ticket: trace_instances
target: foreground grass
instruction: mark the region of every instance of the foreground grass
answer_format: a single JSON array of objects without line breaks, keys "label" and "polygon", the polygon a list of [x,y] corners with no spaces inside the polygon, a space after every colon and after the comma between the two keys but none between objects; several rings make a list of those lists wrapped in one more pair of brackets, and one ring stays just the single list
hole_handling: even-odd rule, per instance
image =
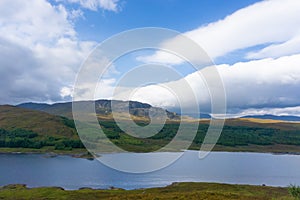
[{"label": "foreground grass", "polygon": [[222,199],[249,200],[253,199],[258,200],[278,199],[285,200],[293,199],[288,193],[287,188],[261,186],[239,185],[235,185],[211,183],[175,183],[169,186],[161,188],[142,189],[136,190],[129,190],[117,189],[103,190],[83,189],[71,191],[66,191],[61,188],[54,187],[36,188],[29,189],[24,185],[10,185],[0,188],[0,199],[64,199],[73,200],[83,199],[87,200],[100,199],[109,199],[113,200],[126,199],[152,199],[183,199],[194,200],[209,199],[213,200]]}]

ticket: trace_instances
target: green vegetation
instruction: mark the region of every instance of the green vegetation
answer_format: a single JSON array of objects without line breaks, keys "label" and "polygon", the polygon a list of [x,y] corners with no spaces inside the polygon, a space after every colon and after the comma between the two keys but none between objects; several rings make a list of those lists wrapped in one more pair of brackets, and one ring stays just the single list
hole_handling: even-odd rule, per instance
[{"label": "green vegetation", "polygon": [[0,123],[0,144],[1,152],[5,152],[2,148],[26,148],[28,152],[32,152],[32,149],[51,149],[59,151],[63,151],[70,150],[78,148],[84,148],[84,147],[76,132],[74,121],[67,118],[58,116],[54,116],[44,112],[25,109],[12,106],[0,106],[0,112],[1,116]]},{"label": "green vegetation", "polygon": [[65,117],[61,116],[61,117],[63,124],[70,128],[75,129],[76,128],[75,125],[74,120],[69,119]]},{"label": "green vegetation", "polygon": [[[241,126],[233,125],[232,126],[229,121],[224,127],[221,135],[217,143],[218,147],[223,146],[225,149],[229,147],[233,148],[242,146],[246,149],[252,145],[264,146],[285,145],[285,147],[292,146],[296,146],[300,148],[300,128],[299,124],[291,124],[289,129],[285,126],[282,128],[277,125],[273,127],[267,123],[265,127],[254,126],[251,124]],[[99,121],[107,137],[117,145],[127,150],[133,150],[138,152],[151,151],[156,150],[166,145],[173,139],[177,132],[179,127],[179,123],[169,123],[165,124],[161,131],[152,137],[142,139],[133,137],[129,134],[124,133],[113,121]],[[202,144],[208,128],[208,124],[201,123],[199,126],[197,134],[190,149],[199,149],[200,145]],[[187,126],[185,131],[187,136],[192,130]],[[179,139],[183,141],[188,139],[183,136]],[[289,152],[286,148],[283,152]]]},{"label": "green vegetation", "polygon": [[[273,145],[289,145],[300,146],[300,137],[299,130],[283,130],[276,128],[249,127],[247,126],[231,126],[225,125],[217,144],[221,146],[235,147],[239,146],[260,145],[264,146]],[[144,152],[156,150],[164,146],[170,142],[177,133],[179,125],[178,123],[169,123],[165,124],[161,131],[152,137],[146,138],[137,138],[125,133],[116,125],[114,121],[101,121],[100,124],[108,138],[117,145],[129,151]],[[84,147],[77,135],[73,136],[73,138],[45,135],[40,135],[30,130],[17,128],[12,130],[0,129],[0,147],[13,147],[34,148],[38,149],[47,146],[54,146],[56,150],[70,150],[74,148],[82,148]],[[207,124],[200,124],[197,134],[193,142],[192,149],[200,146],[202,143],[206,133],[208,126]],[[75,130],[75,126],[73,120],[62,117],[62,123],[66,125],[66,126]],[[94,141],[101,140],[101,138],[93,138]],[[181,139],[183,142],[186,138],[182,135]],[[187,133],[190,131],[188,127],[186,131]]]},{"label": "green vegetation", "polygon": [[[284,130],[276,128],[249,127],[247,126],[231,126],[225,125],[222,132],[221,136],[218,142],[219,145],[230,146],[236,146],[253,144],[258,145],[270,145],[277,144],[296,145],[300,145],[300,129],[296,130]],[[197,132],[200,133],[196,139],[195,138],[195,143],[202,143],[202,139],[205,132]]]},{"label": "green vegetation", "polygon": [[[73,120],[65,117],[52,115],[44,112],[20,108],[12,106],[0,106],[0,152],[4,152],[3,148],[27,148],[29,153],[34,149],[52,149],[58,151],[69,151],[84,148],[78,136]],[[236,119],[232,120],[227,120],[221,135],[214,150],[223,151],[245,151],[268,152],[287,153],[285,152],[300,153],[300,123],[294,123],[267,121],[260,122],[243,119]],[[179,127],[178,121],[168,121],[160,131],[153,136],[146,138],[138,138],[123,132],[116,124],[113,119],[109,118],[102,119],[99,116],[99,122],[107,137],[115,144],[128,151],[139,152],[148,152],[157,150],[167,145],[175,136]],[[190,149],[199,150],[207,131],[209,121],[201,121],[196,135]],[[180,150],[180,142],[185,142],[189,140],[189,136],[193,132],[188,120],[185,124],[184,133],[179,138],[178,149],[170,149],[170,151],[175,150]],[[102,143],[103,137],[90,133],[87,129],[87,133],[84,137],[94,146]],[[142,120],[145,118],[136,118],[136,122],[142,126],[148,123]]]},{"label": "green vegetation", "polygon": [[19,147],[24,148],[28,148],[39,149],[46,146],[54,146],[56,151],[57,150],[70,150],[73,148],[82,148],[84,147],[80,140],[78,139],[61,138],[57,137],[49,136],[40,136],[36,133],[32,131],[28,130],[20,129],[16,129],[9,131],[4,129],[0,129],[0,147],[5,147],[14,148]]},{"label": "green vegetation", "polygon": [[45,135],[56,137],[76,138],[77,136],[76,130],[68,125],[68,121],[64,118],[59,116],[55,116],[44,112],[25,109],[12,106],[0,106],[0,128],[10,131],[16,129],[20,129],[32,131],[36,133],[41,136],[47,136]]},{"label": "green vegetation", "polygon": [[296,199],[300,199],[300,187],[295,185],[291,185],[288,187],[288,191],[290,195],[291,195]]},{"label": "green vegetation", "polygon": [[294,198],[288,194],[288,188],[261,186],[239,185],[220,184],[212,183],[173,183],[172,185],[161,188],[156,188],[132,190],[126,191],[127,190],[113,188],[108,190],[95,190],[87,188],[71,191],[67,191],[57,187],[49,187],[28,189],[25,185],[10,185],[0,188],[0,199],[29,199],[33,200],[42,199],[66,199],[70,200],[87,199],[91,200],[106,199],[114,200],[139,199],[144,200],[165,199],[167,200],[172,199],[205,200],[235,199],[233,200],[272,200],[276,199],[281,200],[291,200]]}]

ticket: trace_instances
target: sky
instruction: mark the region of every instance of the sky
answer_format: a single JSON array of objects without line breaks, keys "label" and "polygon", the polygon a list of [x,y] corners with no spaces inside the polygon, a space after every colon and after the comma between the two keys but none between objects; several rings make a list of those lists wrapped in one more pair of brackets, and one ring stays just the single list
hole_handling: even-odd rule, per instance
[{"label": "sky", "polygon": [[[234,115],[269,114],[280,115],[300,115],[300,0],[267,0],[263,1],[255,0],[214,0],[206,1],[190,0],[186,1],[180,0],[33,0],[29,1],[19,0],[0,0],[0,104],[17,104],[25,102],[45,102],[50,103],[72,101],[72,92],[77,75],[86,58],[98,44],[121,32],[136,28],[151,27],[158,27],[176,30],[192,40],[204,49],[218,70],[224,84],[226,94],[227,112]],[[135,66],[148,63],[157,63],[170,66],[179,71],[182,77],[175,80],[169,80],[169,85],[179,84],[185,81],[189,83],[199,100],[198,104],[201,109],[208,112],[209,94],[205,91],[203,83],[196,77],[197,71],[189,66],[186,62],[162,51],[150,50],[145,50],[140,52],[134,52],[117,60],[109,69],[107,73],[99,83],[99,89],[96,93],[97,98],[111,98],[113,89],[120,78]],[[178,102],[159,83],[141,87],[131,99],[174,110],[178,109]],[[164,49],[181,42],[176,38],[171,38],[168,42],[161,44]],[[186,95],[184,102],[189,105],[190,96]]]}]

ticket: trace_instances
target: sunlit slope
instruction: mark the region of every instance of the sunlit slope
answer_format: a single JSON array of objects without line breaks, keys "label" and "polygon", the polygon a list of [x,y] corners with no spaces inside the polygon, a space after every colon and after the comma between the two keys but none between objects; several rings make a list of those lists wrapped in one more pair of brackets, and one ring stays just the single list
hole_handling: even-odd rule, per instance
[{"label": "sunlit slope", "polygon": [[299,130],[300,132],[300,122],[291,122],[280,120],[265,119],[251,118],[239,118],[235,119],[228,119],[225,124],[229,126],[245,126],[252,127],[271,128],[283,130]]},{"label": "sunlit slope", "polygon": [[40,135],[45,135],[59,137],[66,137],[70,138],[77,137],[75,129],[69,126],[65,118],[58,116],[51,115],[47,113],[39,111],[26,109],[8,105],[0,106],[0,128],[8,130],[19,129],[30,130]]}]

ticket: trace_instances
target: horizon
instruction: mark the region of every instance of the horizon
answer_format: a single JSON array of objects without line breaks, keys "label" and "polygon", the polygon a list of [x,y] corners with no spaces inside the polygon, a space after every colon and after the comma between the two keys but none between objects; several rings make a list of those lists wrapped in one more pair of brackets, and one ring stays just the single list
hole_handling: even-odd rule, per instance
[{"label": "horizon", "polygon": [[[300,116],[294,115],[283,114],[279,115],[271,114],[259,114],[261,113],[249,115],[244,114],[244,115],[231,114],[227,114],[224,116],[222,115],[218,116],[218,114],[214,114],[206,112],[201,112],[198,114],[203,115],[208,115],[217,119],[219,118],[224,119],[235,119],[247,117],[264,117],[268,116],[272,117],[296,117],[296,118],[300,117]],[[0,104],[3,106],[7,105],[10,106],[21,107],[26,104],[32,104],[45,105],[49,105],[51,106],[57,104],[64,104],[76,102],[80,102],[95,101],[93,102],[100,101],[111,101],[111,99],[97,99],[95,100],[85,100],[71,101],[57,102],[53,103],[33,102],[26,102],[18,104],[13,105],[9,104]],[[195,113],[182,113],[184,114],[179,114],[183,116],[195,117]],[[167,108],[162,108],[164,109],[171,112],[176,112],[174,113],[178,114],[181,113],[176,110],[170,110]],[[128,100],[131,102],[136,102],[144,104],[147,104],[153,107],[156,107],[148,103],[136,101]],[[118,101],[127,102],[129,101],[123,100],[114,100],[112,101]],[[286,121],[290,121],[288,120],[283,120]],[[159,108],[161,108],[162,107],[157,107]],[[202,118],[204,117],[199,117]],[[260,118],[263,119],[265,118]]]}]

